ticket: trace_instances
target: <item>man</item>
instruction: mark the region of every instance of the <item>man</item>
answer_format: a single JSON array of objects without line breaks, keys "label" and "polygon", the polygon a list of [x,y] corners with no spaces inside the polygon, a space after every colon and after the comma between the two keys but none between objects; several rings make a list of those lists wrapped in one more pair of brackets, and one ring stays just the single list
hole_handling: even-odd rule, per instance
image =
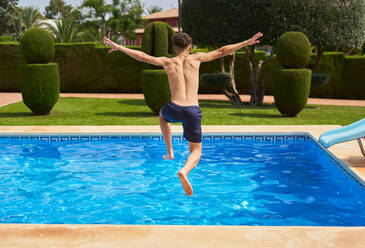
[{"label": "man", "polygon": [[110,52],[119,50],[139,61],[163,67],[168,76],[171,93],[171,102],[162,108],[160,112],[160,126],[167,148],[167,154],[162,158],[172,160],[174,156],[171,137],[171,130],[169,122],[177,123],[178,122],[182,123],[184,131],[184,136],[189,142],[190,153],[184,166],[178,173],[178,175],[186,195],[191,196],[193,192],[192,187],[189,182],[187,176],[192,169],[197,165],[201,157],[202,142],[201,121],[201,113],[198,101],[199,75],[199,67],[202,62],[208,62],[229,55],[243,47],[256,44],[260,42],[258,39],[264,35],[262,33],[258,33],[248,40],[240,43],[224,46],[217,50],[207,53],[200,53],[190,54],[192,40],[188,34],[184,33],[177,33],[173,39],[173,43],[176,56],[172,58],[162,57],[154,57],[140,51],[129,49],[114,43],[106,37],[103,39],[105,44],[111,46]]}]

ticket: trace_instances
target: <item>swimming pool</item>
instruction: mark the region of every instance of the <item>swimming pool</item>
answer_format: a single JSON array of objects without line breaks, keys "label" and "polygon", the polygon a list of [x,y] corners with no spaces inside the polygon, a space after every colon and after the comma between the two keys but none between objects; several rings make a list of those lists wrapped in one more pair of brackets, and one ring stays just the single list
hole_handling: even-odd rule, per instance
[{"label": "swimming pool", "polygon": [[161,136],[151,135],[89,135],[75,136],[71,135],[25,136],[20,135],[0,136],[0,223],[87,224],[189,225],[254,225],[277,226],[363,226],[365,222],[365,190],[363,182],[316,142],[310,135],[303,133],[294,134],[239,134],[205,135],[203,141],[203,154],[200,164],[188,175],[195,192],[191,198],[185,196],[177,175],[178,170],[182,167],[188,154],[188,146],[181,136],[174,136],[173,141],[175,156],[175,161],[164,161],[165,147]]}]

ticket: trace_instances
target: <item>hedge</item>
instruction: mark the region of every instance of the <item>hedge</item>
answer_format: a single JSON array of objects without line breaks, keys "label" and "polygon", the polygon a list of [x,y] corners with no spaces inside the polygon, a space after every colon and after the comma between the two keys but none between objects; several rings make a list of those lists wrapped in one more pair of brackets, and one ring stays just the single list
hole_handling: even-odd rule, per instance
[{"label": "hedge", "polygon": [[[129,93],[142,93],[140,76],[142,70],[153,68],[151,66],[137,61],[120,52],[116,52],[109,54],[107,52],[109,48],[101,46],[96,47],[96,43],[76,43],[56,44],[56,52],[54,61],[59,64],[61,87],[61,92],[93,92],[108,93],[112,92]],[[328,84],[324,86],[311,85],[311,97],[350,98],[359,99],[365,99],[365,91],[362,86],[365,84],[364,67],[365,56],[346,56],[342,53],[330,52],[326,52],[323,56],[318,70],[315,72],[330,73],[330,80]],[[18,64],[24,63],[20,50],[19,43],[15,42],[0,43],[0,91],[19,91]],[[250,87],[250,77],[248,60],[247,55],[243,52],[236,53],[235,74],[236,83],[238,91],[242,94],[248,94]],[[207,73],[220,73],[220,68],[219,59],[208,63],[202,63],[200,70],[200,74]],[[202,86],[199,91],[201,93],[221,93],[218,88]],[[264,67],[262,75],[265,75],[271,71],[273,61]],[[261,58],[265,57],[264,52],[259,52],[256,56]],[[271,83],[269,83],[267,89],[267,94],[271,94]],[[316,54],[312,54],[311,61],[315,59]],[[357,66],[352,65],[359,62]]]},{"label": "hedge", "polygon": [[344,62],[344,71],[342,84],[339,85],[339,91],[341,92],[341,96],[345,98],[354,99],[365,99],[365,56],[346,56]]},{"label": "hedge", "polygon": [[0,36],[0,42],[9,42],[13,41],[13,37],[11,36]]}]

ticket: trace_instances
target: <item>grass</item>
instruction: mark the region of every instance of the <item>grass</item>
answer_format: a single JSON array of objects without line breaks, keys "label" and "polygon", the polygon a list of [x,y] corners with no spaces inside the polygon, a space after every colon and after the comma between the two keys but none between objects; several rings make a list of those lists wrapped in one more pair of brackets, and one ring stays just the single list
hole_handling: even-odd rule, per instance
[{"label": "grass", "polygon": [[[159,120],[152,113],[143,100],[123,99],[104,99],[82,98],[61,98],[49,116],[34,116],[26,106],[21,102],[13,104],[0,108],[0,125],[7,126],[50,125],[159,125]],[[237,106],[232,106],[230,103],[222,101],[200,101],[203,116],[202,125],[314,125],[335,124],[346,125],[364,118],[365,111],[365,107],[308,105],[299,115],[297,118],[290,118],[282,117],[276,108],[271,105],[265,105],[262,107],[252,107],[247,105]]]}]

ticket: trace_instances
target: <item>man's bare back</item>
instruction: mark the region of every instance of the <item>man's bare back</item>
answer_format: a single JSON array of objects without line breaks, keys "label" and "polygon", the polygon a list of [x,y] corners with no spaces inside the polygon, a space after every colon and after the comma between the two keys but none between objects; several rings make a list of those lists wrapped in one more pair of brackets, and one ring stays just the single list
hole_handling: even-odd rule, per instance
[{"label": "man's bare back", "polygon": [[182,123],[184,132],[183,135],[189,142],[189,146],[190,154],[184,166],[178,173],[178,175],[186,195],[190,196],[194,193],[187,176],[194,167],[199,163],[201,156],[202,143],[201,120],[201,113],[198,102],[199,74],[200,63],[208,62],[228,55],[246,46],[259,43],[258,39],[264,35],[262,33],[258,33],[249,40],[239,43],[225,46],[209,53],[198,53],[190,55],[191,45],[191,40],[190,36],[184,33],[177,33],[173,39],[174,49],[177,55],[173,58],[161,57],[157,58],[136,50],[129,49],[114,43],[110,40],[104,37],[105,44],[112,47],[109,52],[119,50],[136,59],[136,60],[158,66],[162,66],[166,72],[168,76],[171,94],[171,102],[163,107],[160,112],[160,126],[167,149],[167,154],[162,158],[173,160],[174,156],[172,145],[170,122],[178,122]]},{"label": "man's bare back", "polygon": [[166,72],[168,76],[170,86],[171,94],[171,101],[179,105],[184,106],[189,106],[193,105],[198,106],[198,98],[199,78],[199,74],[200,62],[196,55],[191,55],[183,53],[170,59],[163,67]]}]

